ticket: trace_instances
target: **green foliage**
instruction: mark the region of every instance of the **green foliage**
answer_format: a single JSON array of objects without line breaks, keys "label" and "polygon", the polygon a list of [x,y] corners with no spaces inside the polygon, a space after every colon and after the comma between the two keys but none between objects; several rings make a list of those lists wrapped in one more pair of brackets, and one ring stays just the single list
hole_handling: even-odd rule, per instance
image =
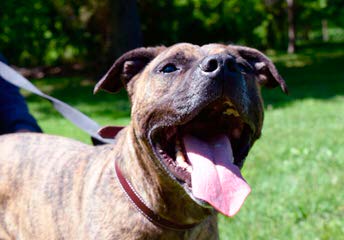
[{"label": "green foliage", "polygon": [[11,1],[2,1],[0,11],[0,51],[8,58],[10,62],[30,66],[59,64],[74,61],[78,59],[83,58],[89,53],[88,45],[95,45],[96,36],[91,36],[85,25],[79,19],[78,11],[80,11],[80,5],[74,9],[72,7],[72,1],[56,0],[52,1],[38,0],[11,0]]},{"label": "green foliage", "polygon": [[[227,43],[231,42],[249,45],[259,48],[269,48],[286,49],[287,43],[287,30],[286,1],[282,0],[249,0],[245,1],[235,0],[218,0],[214,1],[202,0],[171,0],[167,1],[139,0],[139,4],[142,23],[142,28],[145,38],[145,44],[147,45],[163,43],[169,45],[181,41],[191,42],[201,44],[212,42],[223,42]],[[329,29],[335,28],[339,29],[343,29],[344,9],[343,2],[336,0],[307,0],[305,1],[296,1],[295,14],[298,40],[322,40],[318,37],[315,37],[314,32],[321,33],[321,22],[324,18],[329,21]],[[344,36],[338,34],[334,36],[335,32],[330,31],[330,40],[335,39],[340,41],[344,41]]]},{"label": "green foliage", "polygon": [[[116,12],[113,6],[121,7],[116,0],[97,1],[93,0],[8,0],[1,3],[0,14],[0,50],[12,63],[28,66],[66,64],[73,62],[95,62],[101,65],[115,57],[111,49],[125,43],[125,39],[120,40],[113,35],[120,34],[126,37],[118,27],[118,20],[111,17],[111,12]],[[286,49],[287,41],[286,0],[137,0],[140,14],[142,30],[144,38],[144,45],[172,44],[183,41],[201,44],[212,42],[218,42],[243,44],[262,49],[270,48],[279,49]],[[340,0],[295,0],[295,18],[297,33],[297,43],[301,43],[322,40],[322,20],[326,19],[328,24],[329,41],[344,42],[344,2]],[[112,35],[111,30],[120,32]],[[123,9],[116,9],[123,14]],[[133,20],[134,12],[129,19]]]},{"label": "green foliage", "polygon": [[[326,19],[329,23],[329,36],[330,40],[344,42],[344,34],[342,33],[344,28],[344,2],[340,0],[305,0],[303,1],[297,1],[297,16],[296,23],[298,27],[299,39],[309,41],[314,41],[322,39],[321,26],[321,21]],[[335,29],[339,29],[339,31],[335,31]]]},{"label": "green foliage", "polygon": [[[191,42],[201,44],[212,42],[239,42],[254,45],[260,45],[261,39],[251,30],[259,26],[260,22],[264,20],[264,14],[261,10],[263,5],[258,1],[254,0],[243,1],[237,0],[226,1],[186,0],[162,1],[145,0],[139,2],[142,24],[142,28],[146,44],[158,44],[162,42],[168,45],[180,41]],[[163,19],[165,20],[158,23],[157,19]]]}]

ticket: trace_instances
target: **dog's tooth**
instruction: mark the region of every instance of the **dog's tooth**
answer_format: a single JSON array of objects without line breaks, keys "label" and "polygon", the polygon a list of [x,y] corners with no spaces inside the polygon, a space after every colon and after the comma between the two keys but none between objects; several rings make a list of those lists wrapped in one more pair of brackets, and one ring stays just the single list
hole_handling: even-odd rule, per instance
[{"label": "dog's tooth", "polygon": [[168,157],[166,153],[163,153],[161,154],[163,158],[168,159]]},{"label": "dog's tooth", "polygon": [[184,157],[182,152],[180,151],[178,151],[176,155],[176,159],[177,165],[181,167],[186,169],[189,165],[190,164],[187,164]]},{"label": "dog's tooth", "polygon": [[183,155],[181,151],[177,151],[176,155],[176,159],[177,163],[180,163],[185,162]]}]

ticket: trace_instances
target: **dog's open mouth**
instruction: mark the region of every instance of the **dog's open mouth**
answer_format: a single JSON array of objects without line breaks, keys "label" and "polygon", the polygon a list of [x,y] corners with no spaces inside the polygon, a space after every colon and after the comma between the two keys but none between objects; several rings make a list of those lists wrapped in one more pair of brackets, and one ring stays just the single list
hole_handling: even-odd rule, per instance
[{"label": "dog's open mouth", "polygon": [[199,204],[204,205],[209,204],[225,215],[232,216],[238,211],[246,197],[251,190],[241,175],[239,168],[241,167],[250,147],[250,139],[252,135],[252,130],[247,122],[241,116],[233,104],[227,100],[219,100],[205,107],[197,116],[183,124],[179,125],[160,128],[154,135],[155,151],[169,172],[189,193]]}]

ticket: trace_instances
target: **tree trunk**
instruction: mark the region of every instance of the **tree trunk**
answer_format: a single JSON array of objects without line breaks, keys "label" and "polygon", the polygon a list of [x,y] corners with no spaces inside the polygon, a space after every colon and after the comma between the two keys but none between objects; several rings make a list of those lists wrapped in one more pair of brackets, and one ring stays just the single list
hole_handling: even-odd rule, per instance
[{"label": "tree trunk", "polygon": [[287,4],[288,20],[288,53],[294,53],[295,51],[295,46],[296,36],[294,18],[294,0],[287,0]]},{"label": "tree trunk", "polygon": [[95,63],[96,67],[95,72],[102,73],[108,69],[117,58],[127,51],[142,46],[142,36],[140,26],[140,22],[137,9],[136,0],[107,0],[103,1],[93,0],[89,0],[89,9],[91,9],[92,15],[88,21],[87,27],[89,32],[90,32],[95,43],[92,46],[96,48],[92,49],[88,49],[92,58],[91,62]]},{"label": "tree trunk", "polygon": [[328,28],[328,24],[327,19],[323,19],[322,22],[322,38],[324,42],[328,42],[329,41]]},{"label": "tree trunk", "polygon": [[106,55],[107,64],[111,63],[117,58],[125,52],[132,49],[142,46],[142,36],[141,32],[136,0],[108,0],[110,9],[109,24],[110,25],[109,34],[107,40],[109,46],[108,51]]}]

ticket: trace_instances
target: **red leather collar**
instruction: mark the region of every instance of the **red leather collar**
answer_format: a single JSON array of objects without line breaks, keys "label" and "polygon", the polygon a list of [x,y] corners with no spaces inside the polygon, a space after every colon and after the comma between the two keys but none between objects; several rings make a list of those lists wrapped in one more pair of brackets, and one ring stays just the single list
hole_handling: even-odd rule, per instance
[{"label": "red leather collar", "polygon": [[120,131],[125,127],[123,126],[104,126],[98,130],[98,134],[102,137],[108,139],[114,139],[119,132]]},{"label": "red leather collar", "polygon": [[180,224],[172,222],[164,218],[157,214],[152,210],[145,204],[140,196],[135,190],[133,187],[122,174],[121,170],[119,169],[118,165],[115,160],[115,170],[119,181],[121,186],[129,199],[131,202],[140,213],[156,226],[170,230],[177,231],[184,231],[192,228],[196,226],[197,224],[198,223],[192,224]]}]

